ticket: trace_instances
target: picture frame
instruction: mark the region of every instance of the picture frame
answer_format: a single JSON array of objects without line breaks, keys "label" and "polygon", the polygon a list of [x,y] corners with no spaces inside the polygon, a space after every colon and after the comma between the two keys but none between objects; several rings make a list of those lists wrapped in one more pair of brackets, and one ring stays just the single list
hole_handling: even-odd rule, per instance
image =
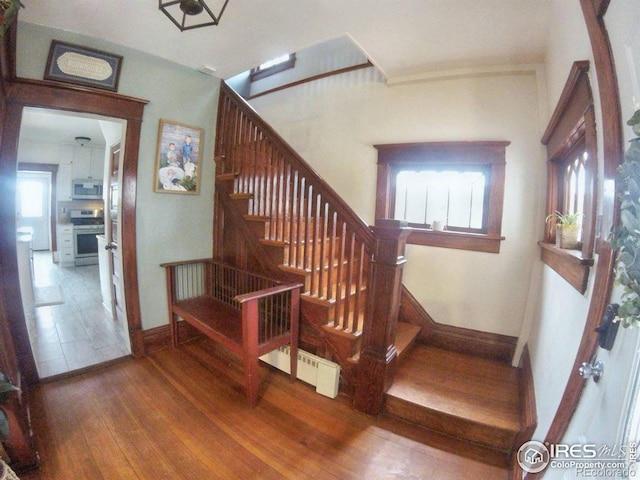
[{"label": "picture frame", "polygon": [[155,164],[154,191],[160,193],[185,194],[195,195],[199,193],[204,129],[202,128],[164,119],[160,119],[159,125]]},{"label": "picture frame", "polygon": [[122,56],[78,45],[52,40],[45,70],[44,79],[103,89],[116,92],[118,88],[119,79],[123,58]]}]

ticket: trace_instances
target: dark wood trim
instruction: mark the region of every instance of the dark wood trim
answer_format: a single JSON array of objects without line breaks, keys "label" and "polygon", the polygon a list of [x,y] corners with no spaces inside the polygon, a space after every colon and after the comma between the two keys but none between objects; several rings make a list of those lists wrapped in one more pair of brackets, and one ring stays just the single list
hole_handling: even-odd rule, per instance
[{"label": "dark wood trim", "polygon": [[594,104],[588,78],[589,66],[589,61],[577,61],[573,64],[557,104],[541,140],[542,144],[548,147],[548,158],[553,158],[557,156],[556,152],[572,137],[572,133],[575,129],[587,108]]},{"label": "dark wood trim", "polygon": [[533,375],[528,345],[525,345],[519,364],[520,371],[519,376],[520,382],[521,428],[520,434],[521,440],[513,446],[517,449],[523,443],[530,440],[537,426],[537,413]]},{"label": "dark wood trim", "polygon": [[7,84],[16,78],[16,58],[17,36],[17,20],[19,16],[19,11],[14,19],[13,23],[6,31],[0,42],[0,89],[3,95],[7,96]]},{"label": "dark wood trim", "polygon": [[[172,346],[170,328],[169,324],[142,331],[145,354],[149,354],[160,349],[170,347]],[[195,328],[184,321],[180,321],[178,324],[178,335],[181,342],[185,342],[205,336]]]},{"label": "dark wood trim", "polygon": [[53,252],[57,251],[57,239],[56,235],[57,231],[56,227],[57,221],[57,213],[56,202],[57,204],[56,192],[58,165],[52,164],[44,164],[36,163],[20,162],[18,165],[18,171],[47,172],[51,173],[50,211],[50,224],[51,246],[52,253]]},{"label": "dark wood trim", "polygon": [[595,263],[593,258],[586,258],[577,250],[572,250],[562,249],[552,244],[544,242],[538,242],[541,249],[541,260],[555,271],[571,285],[583,295],[586,290],[591,266]]},{"label": "dark wood trim", "polygon": [[[589,361],[598,344],[598,335],[594,330],[603,316],[611,295],[613,280],[614,253],[605,238],[612,225],[617,221],[618,207],[614,192],[605,192],[602,208],[603,215],[599,234],[601,238],[597,241],[599,258],[596,268],[595,281],[588,314],[578,351],[562,398],[551,425],[545,437],[545,442],[556,444],[561,442],[580,400],[585,383],[583,379],[576,373],[581,363]],[[594,56],[598,80],[602,118],[604,173],[603,183],[614,182],[617,168],[624,156],[620,101],[617,79],[608,35],[601,15],[603,9],[597,10],[593,0],[580,0],[581,5]],[[541,474],[527,474],[526,480],[541,478]]]},{"label": "dark wood trim", "polygon": [[519,384],[521,415],[521,426],[520,431],[517,436],[512,449],[513,457],[511,462],[512,468],[510,472],[509,480],[522,480],[524,472],[517,461],[517,452],[521,445],[531,440],[537,426],[537,415],[534,384],[528,345],[525,345],[520,359],[519,370]]},{"label": "dark wood trim", "polygon": [[518,337],[515,337],[440,324],[435,321],[409,291],[403,286],[401,297],[399,320],[422,326],[420,337],[420,342],[426,344],[453,351],[510,364],[515,352]]},{"label": "dark wood trim", "polygon": [[590,268],[593,264],[593,256],[596,233],[597,200],[596,196],[597,180],[597,139],[592,92],[588,75],[589,69],[589,61],[578,61],[573,64],[557,105],[541,141],[547,148],[547,188],[546,211],[547,217],[558,211],[564,212],[564,201],[566,184],[565,177],[566,166],[584,151],[588,154],[588,160],[585,165],[585,195],[583,205],[576,210],[583,214],[582,231],[583,241],[580,254],[572,251],[561,250],[553,245],[557,234],[555,221],[547,222],[541,252],[541,260],[553,269],[582,294],[586,291]]},{"label": "dark wood trim", "polygon": [[428,229],[416,229],[414,228],[408,239],[408,243],[419,245],[440,247],[482,252],[487,253],[500,253],[501,241],[505,240],[505,236],[496,236],[480,234],[475,234],[463,232],[445,231],[435,231]]},{"label": "dark wood trim", "polygon": [[319,74],[273,88],[248,97],[247,99],[250,100],[279,91],[297,86],[324,78],[370,67],[374,65],[369,60],[367,62],[360,64],[339,69]]},{"label": "dark wood trim", "polygon": [[[126,145],[123,160],[124,175],[122,189],[122,231],[123,239],[122,252],[124,264],[123,287],[126,292],[126,307],[133,355],[144,355],[137,274],[136,248],[136,185],[141,123],[144,107],[148,101],[123,96],[106,91],[42,81],[18,79],[8,85],[8,106],[4,118],[4,127],[0,149],[0,171],[3,185],[0,206],[0,218],[6,227],[0,235],[0,257],[2,268],[2,286],[5,298],[20,298],[14,233],[15,217],[15,185],[17,166],[17,147],[23,107],[30,106],[89,113],[127,120]],[[35,382],[38,377],[20,302],[12,301],[0,306],[11,321],[11,327],[21,371],[28,382]]]}]

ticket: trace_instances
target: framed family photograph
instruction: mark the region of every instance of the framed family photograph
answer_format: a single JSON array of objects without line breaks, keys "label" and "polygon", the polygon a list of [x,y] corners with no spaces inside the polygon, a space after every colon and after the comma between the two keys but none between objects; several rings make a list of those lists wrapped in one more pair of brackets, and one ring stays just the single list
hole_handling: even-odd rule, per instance
[{"label": "framed family photograph", "polygon": [[201,167],[201,156],[203,141],[203,129],[201,128],[167,120],[161,119],[159,125],[156,159],[154,192],[186,194],[199,194],[199,179]]}]

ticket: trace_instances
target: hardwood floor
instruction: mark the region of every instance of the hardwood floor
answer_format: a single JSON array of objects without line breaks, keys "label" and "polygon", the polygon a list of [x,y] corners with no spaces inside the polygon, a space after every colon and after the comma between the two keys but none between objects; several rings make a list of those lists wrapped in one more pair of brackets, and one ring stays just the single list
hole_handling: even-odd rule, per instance
[{"label": "hardwood floor", "polygon": [[349,400],[343,397],[333,400],[316,394],[313,388],[299,381],[290,384],[288,376],[267,366],[261,366],[261,398],[256,409],[249,408],[244,394],[241,365],[208,340],[197,340],[182,345],[179,349],[165,348],[141,359],[128,359],[100,370],[36,386],[32,392],[32,413],[35,436],[42,462],[40,470],[21,474],[22,480],[39,479],[237,479],[424,479],[451,480],[455,479],[494,480],[506,478],[506,470],[430,446],[431,433],[424,431],[418,432],[406,423],[383,417],[376,419],[354,411]]},{"label": "hardwood floor", "polygon": [[59,287],[62,303],[56,302],[52,305],[36,306],[33,315],[28,315],[26,319],[31,344],[40,378],[47,378],[115,359],[129,354],[121,325],[114,321],[102,305],[98,265],[91,265],[76,267],[63,267],[52,262],[50,251],[42,251],[33,253],[34,284],[36,288],[49,287]]}]

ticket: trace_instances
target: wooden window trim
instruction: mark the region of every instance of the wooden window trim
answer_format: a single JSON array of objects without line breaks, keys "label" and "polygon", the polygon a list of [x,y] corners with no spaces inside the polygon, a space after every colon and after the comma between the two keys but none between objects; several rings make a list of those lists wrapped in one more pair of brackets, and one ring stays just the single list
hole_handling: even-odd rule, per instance
[{"label": "wooden window trim", "polygon": [[590,159],[586,172],[586,184],[585,199],[583,209],[583,240],[581,249],[569,251],[555,247],[555,230],[553,221],[545,225],[544,238],[539,244],[541,248],[541,260],[555,271],[571,285],[583,295],[586,291],[590,269],[593,263],[597,214],[595,196],[597,169],[597,143],[593,100],[588,76],[589,68],[589,61],[576,61],[573,65],[555,110],[541,141],[547,148],[547,183],[546,216],[559,209],[562,202],[562,186],[559,181],[561,168],[566,164],[566,157],[582,143]]},{"label": "wooden window trim", "polygon": [[511,143],[504,141],[484,141],[482,142],[436,142],[397,144],[374,145],[378,152],[378,164],[376,206],[375,214],[377,218],[393,218],[395,193],[395,172],[402,166],[445,164],[476,164],[489,165],[491,170],[489,194],[489,208],[486,234],[450,231],[439,232],[426,228],[414,228],[406,243],[485,252],[490,253],[499,253],[501,241],[505,239],[501,234],[505,176],[505,149]]}]

